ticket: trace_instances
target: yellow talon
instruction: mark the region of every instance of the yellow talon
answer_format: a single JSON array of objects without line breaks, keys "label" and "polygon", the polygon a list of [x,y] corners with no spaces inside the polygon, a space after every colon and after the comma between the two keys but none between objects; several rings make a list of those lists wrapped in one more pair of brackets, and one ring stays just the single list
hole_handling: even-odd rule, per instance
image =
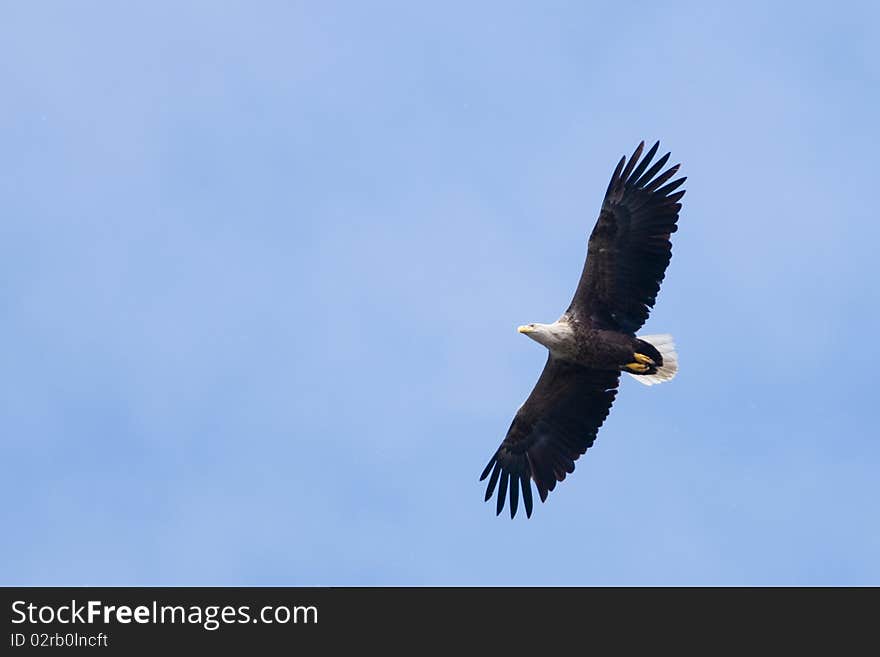
[{"label": "yellow talon", "polygon": [[650,366],[646,364],[638,362],[634,362],[625,365],[624,367],[628,370],[634,373],[642,373],[647,372],[650,368]]},{"label": "yellow talon", "polygon": [[639,353],[635,353],[634,357],[636,362],[649,365],[654,365],[655,363],[651,358],[643,354]]}]

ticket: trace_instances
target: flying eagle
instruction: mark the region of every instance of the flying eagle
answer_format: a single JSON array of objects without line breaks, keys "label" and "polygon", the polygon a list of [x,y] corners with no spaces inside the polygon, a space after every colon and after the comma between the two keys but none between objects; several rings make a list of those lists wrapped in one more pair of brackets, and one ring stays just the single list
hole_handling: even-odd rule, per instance
[{"label": "flying eagle", "polygon": [[676,191],[687,178],[669,181],[679,169],[678,163],[661,173],[670,156],[669,152],[648,168],[659,147],[659,141],[641,158],[644,146],[642,141],[628,160],[624,155],[614,170],[589,242],[586,261],[570,307],[552,324],[536,323],[520,326],[517,330],[548,348],[548,360],[531,394],[518,410],[504,439],[480,476],[481,481],[489,477],[485,500],[489,500],[498,486],[497,515],[502,512],[509,491],[511,519],[516,515],[521,488],[526,514],[530,518],[533,505],[531,479],[535,482],[541,501],[575,468],[575,461],[592,446],[616,396],[621,371],[627,373],[648,386],[672,379],[677,370],[677,357],[671,335],[635,335],[649,316],[671,257],[670,235],[675,231],[684,190]]}]

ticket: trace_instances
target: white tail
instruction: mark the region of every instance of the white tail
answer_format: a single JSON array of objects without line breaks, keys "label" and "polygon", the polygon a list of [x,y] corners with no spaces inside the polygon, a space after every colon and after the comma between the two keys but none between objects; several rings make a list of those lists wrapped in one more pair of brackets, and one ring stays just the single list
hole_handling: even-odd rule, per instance
[{"label": "white tail", "polygon": [[649,375],[641,375],[631,374],[636,380],[645,385],[652,385],[670,380],[675,376],[678,370],[678,364],[677,355],[674,342],[672,335],[666,334],[661,334],[657,335],[643,335],[637,336],[637,338],[649,343],[659,351],[663,360],[663,365],[657,369],[656,373]]}]

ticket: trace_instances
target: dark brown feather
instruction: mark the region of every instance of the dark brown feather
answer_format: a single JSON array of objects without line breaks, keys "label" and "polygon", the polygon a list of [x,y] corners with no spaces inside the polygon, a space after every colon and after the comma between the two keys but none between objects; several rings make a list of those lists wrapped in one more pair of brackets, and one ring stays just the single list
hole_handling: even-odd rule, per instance
[{"label": "dark brown feather", "polygon": [[502,463],[502,467],[500,483],[497,500],[496,509],[496,515],[499,515],[503,509],[507,492],[508,482],[510,474],[510,470],[505,470]]},{"label": "dark brown feather", "polygon": [[575,469],[575,461],[594,443],[599,428],[607,416],[617,391],[619,372],[611,370],[593,370],[570,362],[557,360],[550,356],[538,381],[529,397],[517,413],[504,440],[484,471],[483,479],[492,472],[486,495],[487,499],[491,498],[499,465],[500,475],[496,511],[499,515],[504,505],[510,479],[511,516],[515,515],[518,503],[518,491],[512,490],[521,483],[527,516],[531,515],[532,499],[529,480],[534,480],[542,503],[557,484]]},{"label": "dark brown feather", "polygon": [[520,482],[523,495],[523,501],[526,512],[527,518],[531,518],[533,503],[531,484],[529,477],[526,473],[523,473],[520,478]]},{"label": "dark brown feather", "polygon": [[670,155],[665,155],[648,169],[647,165],[659,145],[655,144],[643,160],[639,161],[643,146],[643,141],[623,167],[619,164],[612,176],[597,222],[590,236],[587,259],[573,299],[568,312],[585,326],[613,330],[632,335],[644,324],[654,303],[671,257],[671,243],[668,237],[677,230],[679,202],[685,191],[673,193],[686,179],[681,178],[663,186],[678,170],[679,164],[659,173]]}]

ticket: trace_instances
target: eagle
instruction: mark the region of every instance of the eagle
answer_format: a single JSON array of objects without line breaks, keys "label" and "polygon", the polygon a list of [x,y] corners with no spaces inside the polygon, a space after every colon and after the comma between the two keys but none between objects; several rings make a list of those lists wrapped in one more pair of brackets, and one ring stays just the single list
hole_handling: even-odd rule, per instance
[{"label": "eagle", "polygon": [[687,180],[684,176],[670,181],[680,168],[679,163],[663,170],[671,154],[667,153],[651,165],[659,147],[659,140],[642,156],[645,144],[643,140],[628,159],[622,156],[610,179],[598,218],[589,238],[586,261],[571,304],[558,320],[551,324],[531,323],[516,330],[549,349],[548,358],[535,387],[515,415],[505,437],[483,471],[479,481],[489,478],[484,500],[489,501],[497,489],[496,516],[502,512],[509,493],[510,517],[516,516],[521,491],[527,518],[533,510],[532,480],[542,501],[575,469],[575,461],[592,446],[616,396],[621,372],[631,375],[648,386],[673,379],[679,367],[673,339],[671,335],[636,335],[649,316],[671,257],[670,234],[675,233],[684,190],[675,191]]}]

